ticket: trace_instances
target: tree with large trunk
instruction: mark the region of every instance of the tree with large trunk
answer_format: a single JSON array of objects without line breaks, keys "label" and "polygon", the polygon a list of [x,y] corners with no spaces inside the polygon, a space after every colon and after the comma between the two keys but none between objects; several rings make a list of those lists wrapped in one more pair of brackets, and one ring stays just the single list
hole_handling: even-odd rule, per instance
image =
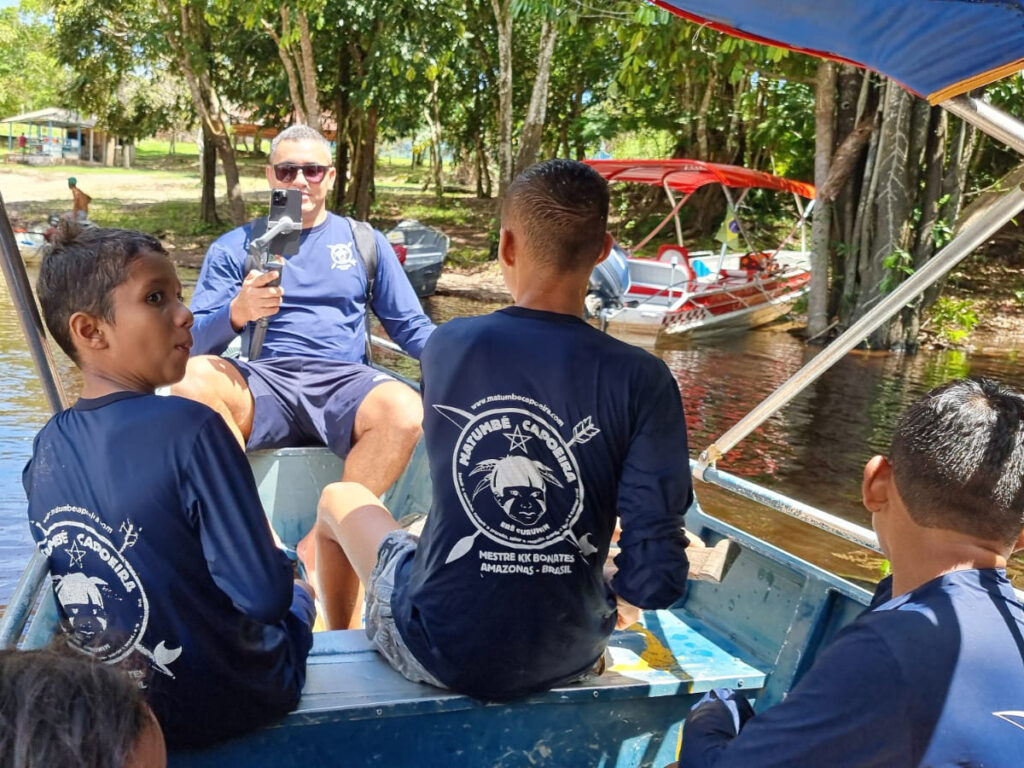
[{"label": "tree with large trunk", "polygon": [[178,66],[190,90],[195,107],[206,131],[204,135],[216,150],[221,161],[226,181],[229,212],[232,223],[239,226],[247,221],[235,153],[222,113],[220,99],[213,84],[211,48],[211,31],[207,18],[205,0],[157,0],[157,7],[165,27],[166,39],[171,51],[174,63]]},{"label": "tree with large trunk", "polygon": [[307,9],[300,6],[293,9],[289,4],[282,4],[276,7],[281,27],[267,18],[269,9],[259,6],[253,7],[261,12],[259,22],[264,31],[272,38],[277,48],[279,57],[285,71],[296,122],[310,125],[320,130],[322,120],[316,62],[313,39],[310,29]]},{"label": "tree with large trunk", "polygon": [[558,30],[556,18],[545,18],[541,25],[537,65],[530,102],[519,138],[519,149],[515,164],[515,174],[537,162],[537,155],[540,148],[545,123],[548,98],[548,88],[552,62]]},{"label": "tree with large trunk", "polygon": [[512,0],[491,0],[496,24],[498,46],[498,96],[499,100],[498,119],[498,160],[499,172],[498,197],[503,199],[506,188],[512,179],[513,169],[513,149],[512,145],[513,123],[513,77],[512,54],[513,28]]},{"label": "tree with large trunk", "polygon": [[[820,195],[816,199],[812,222],[811,267],[811,282],[809,296],[807,333],[810,338],[821,337],[828,325],[828,277],[830,262],[830,242],[831,202]],[[818,66],[816,85],[816,99],[815,120],[816,124],[815,179],[816,188],[823,189],[827,183],[832,158],[834,138],[833,132],[836,78],[835,67],[831,61],[822,61]]]}]

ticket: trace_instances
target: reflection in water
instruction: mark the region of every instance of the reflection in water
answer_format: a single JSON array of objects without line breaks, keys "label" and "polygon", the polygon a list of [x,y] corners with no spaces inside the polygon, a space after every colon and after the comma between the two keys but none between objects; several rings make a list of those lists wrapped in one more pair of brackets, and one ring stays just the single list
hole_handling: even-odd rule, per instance
[{"label": "reflection in water", "polygon": [[[967,375],[986,375],[1012,383],[1022,381],[1024,362],[1018,362],[1014,349],[1001,356],[970,355],[958,351],[924,352],[914,356],[851,353],[721,460],[720,468],[757,481],[793,497],[867,526],[869,520],[860,503],[860,478],[863,465],[872,454],[886,452],[895,418],[910,401],[942,382]],[[762,331],[731,337],[679,342],[670,349],[656,350],[678,381],[685,401],[692,457],[726,430],[816,353],[787,333]],[[30,455],[32,439],[49,414],[5,287],[0,283],[0,481],[0,606],[6,601],[32,546],[25,519],[25,500],[20,481],[21,470]],[[700,501],[709,512],[822,566],[851,577],[871,581],[878,579],[879,557],[811,527],[716,488],[697,483]],[[440,296],[424,300],[427,311],[436,322],[491,311],[502,305]],[[55,350],[62,379],[72,399],[81,387],[76,371],[59,351]],[[412,378],[418,378],[418,364],[381,352],[378,359]],[[178,269],[188,295],[195,283],[196,271]],[[1024,586],[1024,570],[1019,558],[1014,569],[1018,586]]]}]

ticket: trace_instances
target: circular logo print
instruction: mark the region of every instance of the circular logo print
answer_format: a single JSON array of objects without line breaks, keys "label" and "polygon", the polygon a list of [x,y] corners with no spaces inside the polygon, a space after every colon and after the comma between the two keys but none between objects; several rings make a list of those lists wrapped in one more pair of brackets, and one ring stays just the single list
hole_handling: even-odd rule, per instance
[{"label": "circular logo print", "polygon": [[475,415],[463,428],[456,443],[453,464],[454,482],[462,505],[479,530],[495,542],[521,549],[543,548],[566,538],[580,515],[583,499],[583,489],[576,460],[570,446],[547,420],[529,411],[514,408],[492,410]]},{"label": "circular logo print", "polygon": [[133,568],[110,541],[91,527],[80,522],[60,522],[46,530],[39,544],[42,553],[49,558],[55,597],[60,605],[64,625],[72,633],[75,643],[104,661],[112,662],[121,660],[133,650],[145,632],[148,619],[148,602],[141,584]]}]

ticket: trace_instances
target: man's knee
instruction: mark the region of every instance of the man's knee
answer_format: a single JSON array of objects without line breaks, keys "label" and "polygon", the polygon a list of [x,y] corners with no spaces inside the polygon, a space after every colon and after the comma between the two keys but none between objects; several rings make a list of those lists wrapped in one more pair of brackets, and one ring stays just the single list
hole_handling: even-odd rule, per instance
[{"label": "man's knee", "polygon": [[172,394],[208,404],[220,400],[219,394],[225,378],[224,361],[216,356],[203,355],[189,359],[183,379],[171,387]]},{"label": "man's knee", "polygon": [[422,433],[423,407],[420,395],[408,386],[397,382],[389,382],[373,389],[360,407],[361,411],[366,408],[364,424],[366,429],[385,428],[393,435],[394,439],[406,444],[414,445]]}]

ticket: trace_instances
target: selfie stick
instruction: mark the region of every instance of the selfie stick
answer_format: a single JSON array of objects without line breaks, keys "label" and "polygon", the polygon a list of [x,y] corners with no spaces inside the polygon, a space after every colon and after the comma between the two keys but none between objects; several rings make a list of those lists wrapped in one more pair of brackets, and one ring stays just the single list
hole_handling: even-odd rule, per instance
[{"label": "selfie stick", "polygon": [[[269,224],[268,231],[261,236],[250,241],[248,248],[248,252],[259,265],[264,273],[272,270],[277,272],[276,278],[266,285],[270,286],[279,286],[281,270],[284,266],[282,262],[270,260],[270,243],[276,236],[289,233],[296,230],[301,230],[302,225],[293,221],[290,217],[284,216],[275,222]],[[251,333],[247,360],[254,360],[258,358],[261,352],[269,323],[269,317],[261,317],[257,322]]]}]

